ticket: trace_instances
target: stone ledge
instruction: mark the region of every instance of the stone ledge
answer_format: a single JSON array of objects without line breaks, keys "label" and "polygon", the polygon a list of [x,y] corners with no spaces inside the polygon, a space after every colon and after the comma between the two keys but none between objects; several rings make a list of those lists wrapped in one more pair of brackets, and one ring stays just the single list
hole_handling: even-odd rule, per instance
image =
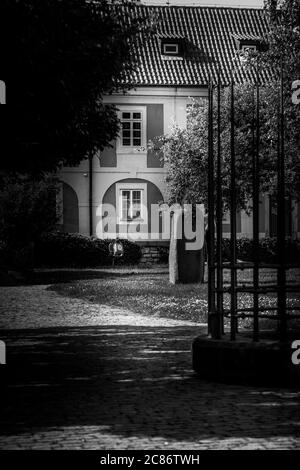
[{"label": "stone ledge", "polygon": [[199,374],[201,378],[226,383],[251,384],[272,384],[285,387],[285,386],[300,385],[300,365],[293,365],[291,357],[294,350],[291,347],[291,342],[282,343],[272,340],[263,340],[259,342],[254,342],[250,339],[244,338],[233,342],[228,339],[214,340],[206,336],[200,336],[193,341],[192,348],[192,353],[193,369]]}]

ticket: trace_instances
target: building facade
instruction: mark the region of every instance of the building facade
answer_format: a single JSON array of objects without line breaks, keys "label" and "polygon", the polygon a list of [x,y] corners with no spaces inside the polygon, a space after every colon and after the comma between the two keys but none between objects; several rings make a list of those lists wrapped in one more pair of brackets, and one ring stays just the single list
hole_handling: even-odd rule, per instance
[{"label": "building facade", "polygon": [[[253,79],[234,64],[239,49],[259,49],[263,47],[263,38],[268,29],[268,20],[263,10],[251,9],[152,6],[136,5],[124,10],[124,17],[132,15],[146,16],[150,13],[157,18],[157,34],[145,44],[139,43],[137,52],[139,61],[137,72],[127,80],[133,87],[127,94],[114,94],[105,97],[105,101],[116,105],[121,123],[121,131],[116,141],[108,148],[76,167],[64,167],[60,174],[62,185],[61,198],[62,202],[61,225],[64,231],[97,236],[101,238],[125,238],[134,232],[136,241],[145,244],[160,244],[169,242],[160,234],[163,230],[159,206],[164,200],[166,192],[166,172],[161,153],[151,143],[155,137],[169,133],[174,124],[184,128],[187,122],[187,107],[193,98],[206,97],[210,79],[216,82],[220,75],[222,84],[227,85],[233,72],[237,82]],[[264,195],[261,199],[260,212],[260,236],[271,236],[276,232],[276,211],[270,198]],[[293,201],[287,201],[287,232],[294,237],[300,234],[300,205]],[[239,236],[252,237],[252,218],[243,212],[236,215]],[[224,236],[229,233],[229,218],[225,217],[223,226]],[[108,207],[115,208],[110,214]]]}]

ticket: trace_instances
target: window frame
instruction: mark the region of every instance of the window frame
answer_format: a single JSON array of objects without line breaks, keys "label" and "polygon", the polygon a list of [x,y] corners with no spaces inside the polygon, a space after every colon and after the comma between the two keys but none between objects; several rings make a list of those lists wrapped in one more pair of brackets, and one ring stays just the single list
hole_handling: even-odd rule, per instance
[{"label": "window frame", "polygon": [[[116,183],[116,212],[119,225],[138,224],[147,225],[147,219],[146,221],[147,213],[147,183]],[[135,219],[123,219],[122,192],[125,191],[131,191],[132,194],[134,190],[135,191],[140,191],[141,195],[141,208],[140,217]]]},{"label": "window frame", "polygon": [[246,53],[250,50],[254,52],[257,52],[258,50],[258,46],[255,44],[248,44],[246,43],[241,45],[240,50],[245,53]]},{"label": "window frame", "polygon": [[[177,43],[168,42],[164,42],[162,45],[162,52],[164,55],[175,56],[179,55],[179,44]],[[171,46],[176,48],[176,51],[167,51],[166,48]]]},{"label": "window frame", "polygon": [[[122,113],[130,113],[132,117],[133,113],[140,113],[141,117],[140,121],[135,121],[141,123],[141,146],[127,145],[123,145],[122,136],[122,128],[120,131],[117,141],[117,152],[126,154],[131,153],[140,153],[147,154],[146,139],[147,121],[147,117],[146,106],[128,106],[124,105],[118,107],[118,117],[122,125],[123,119],[122,121]],[[131,116],[128,120],[124,120],[126,122],[134,122]],[[133,145],[133,135],[130,135],[130,139]],[[133,128],[129,130],[133,133]]]},{"label": "window frame", "polygon": [[[122,221],[126,221],[129,222],[141,220],[142,204],[142,190],[140,189],[121,189],[120,192],[120,216]],[[138,217],[133,217],[133,211],[134,199],[133,194],[135,193],[139,193],[139,195],[140,213]],[[124,203],[123,194],[125,193],[129,193],[129,206],[128,215],[125,219],[124,214],[124,210],[123,201]]]}]

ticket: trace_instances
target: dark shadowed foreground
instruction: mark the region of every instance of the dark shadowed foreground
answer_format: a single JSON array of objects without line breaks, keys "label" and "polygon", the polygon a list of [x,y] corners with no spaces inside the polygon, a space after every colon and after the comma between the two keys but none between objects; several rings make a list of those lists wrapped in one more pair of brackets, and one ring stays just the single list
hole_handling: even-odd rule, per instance
[{"label": "dark shadowed foreground", "polygon": [[[0,370],[5,379],[4,396],[1,405],[0,449],[80,449],[173,449],[300,448],[300,391],[295,389],[261,388],[226,385],[204,382],[191,371],[190,341],[205,327],[169,319],[153,318],[90,303],[82,300],[65,298],[47,290],[42,286],[3,288],[0,293],[1,307],[1,338],[7,342],[7,365]],[[28,329],[24,326],[28,316]]]}]

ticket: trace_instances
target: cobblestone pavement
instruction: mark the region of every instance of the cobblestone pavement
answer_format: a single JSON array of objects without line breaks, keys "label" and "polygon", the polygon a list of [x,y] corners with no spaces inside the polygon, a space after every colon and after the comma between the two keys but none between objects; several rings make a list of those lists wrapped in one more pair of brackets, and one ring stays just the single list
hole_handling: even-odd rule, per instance
[{"label": "cobblestone pavement", "polygon": [[296,389],[283,389],[268,387],[248,387],[209,383],[196,376],[191,369],[191,341],[199,331],[199,326],[191,323],[136,315],[131,312],[93,304],[80,300],[64,298],[42,286],[0,288],[0,339],[7,341],[7,366],[0,366],[0,373],[3,380],[1,406],[0,449],[140,449],[181,450],[194,449],[300,449],[300,391]]}]

